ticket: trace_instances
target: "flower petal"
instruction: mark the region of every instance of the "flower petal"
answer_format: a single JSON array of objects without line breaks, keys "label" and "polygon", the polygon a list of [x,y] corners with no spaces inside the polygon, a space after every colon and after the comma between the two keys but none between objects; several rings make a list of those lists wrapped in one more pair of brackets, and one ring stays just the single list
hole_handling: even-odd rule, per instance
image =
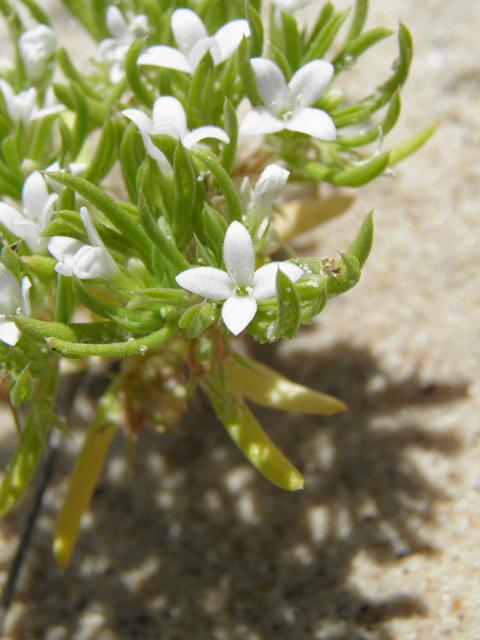
[{"label": "flower petal", "polygon": [[137,63],[140,64],[169,68],[189,73],[193,72],[192,71],[188,57],[176,49],[165,45],[156,45],[149,48],[142,54],[138,58]]},{"label": "flower petal", "polygon": [[80,216],[86,231],[90,244],[93,246],[101,248],[106,248],[100,237],[93,223],[92,219],[88,210],[86,207],[80,207]]},{"label": "flower petal", "polygon": [[209,37],[206,28],[202,21],[196,13],[189,9],[182,8],[174,11],[171,18],[171,25],[174,37],[178,47],[183,54],[188,57],[195,44],[200,40]]},{"label": "flower petal", "polygon": [[254,107],[246,114],[241,123],[239,129],[239,135],[243,135],[247,136],[268,134],[277,132],[282,130],[285,128],[283,120],[281,120],[272,115],[266,107]]},{"label": "flower petal", "polygon": [[220,48],[220,63],[233,53],[240,43],[244,35],[248,37],[250,34],[250,28],[247,20],[243,19],[238,19],[229,22],[220,28],[217,32],[214,37]]},{"label": "flower petal", "polygon": [[201,127],[194,129],[183,138],[183,143],[185,147],[189,148],[193,146],[203,139],[212,138],[219,140],[227,144],[230,142],[229,136],[227,134],[222,128],[206,125]]},{"label": "flower petal", "polygon": [[301,108],[307,107],[313,104],[325,91],[329,83],[333,76],[334,68],[332,64],[324,60],[313,60],[302,67],[295,73],[288,84],[291,94],[297,96],[297,105]]},{"label": "flower petal", "polygon": [[277,108],[283,101],[287,88],[285,79],[279,67],[274,63],[268,59],[264,58],[252,58],[251,63],[253,67],[257,82],[258,91],[265,105],[275,114]]},{"label": "flower petal", "polygon": [[33,171],[25,182],[22,191],[22,203],[25,216],[32,222],[38,222],[43,216],[44,206],[48,199],[49,195],[46,183],[42,176],[38,171]]},{"label": "flower petal", "polygon": [[227,271],[233,278],[237,286],[243,287],[251,285],[253,275],[255,268],[255,254],[252,240],[248,231],[244,225],[237,221],[233,221],[228,228],[224,240],[223,255]]},{"label": "flower petal", "polygon": [[212,57],[214,65],[221,63],[221,54],[219,46],[214,37],[210,37],[198,41],[192,49],[189,59],[192,70],[195,70],[198,65],[207,52],[208,50]]},{"label": "flower petal", "polygon": [[40,238],[40,229],[38,224],[24,218],[17,219],[12,222],[12,233],[21,238],[25,241],[31,251],[35,253],[42,253],[45,245],[44,239]]},{"label": "flower petal", "polygon": [[197,267],[185,270],[176,276],[176,280],[179,286],[193,293],[215,300],[223,300],[233,295],[234,289],[234,284],[229,276],[225,271],[212,267]]},{"label": "flower petal", "polygon": [[248,297],[242,297],[232,296],[225,301],[222,308],[222,317],[226,326],[234,335],[238,335],[241,331],[245,329],[254,317],[257,309],[257,304],[255,299]]},{"label": "flower petal", "polygon": [[126,21],[122,13],[118,7],[114,5],[109,5],[106,12],[106,24],[107,28],[111,35],[118,39],[122,39],[128,35],[128,26]]},{"label": "flower petal", "polygon": [[172,96],[164,96],[156,99],[153,106],[152,127],[152,133],[158,133],[158,128],[173,128],[178,132],[178,136],[182,139],[187,133],[186,114],[183,106],[179,100]]},{"label": "flower petal", "polygon": [[146,143],[149,139],[148,134],[152,129],[152,122],[149,116],[143,112],[137,109],[125,109],[120,113],[135,123],[141,134],[145,146],[147,146]]},{"label": "flower petal", "polygon": [[18,341],[21,336],[21,332],[13,321],[4,321],[0,320],[0,340],[9,345],[14,346]]},{"label": "flower petal", "polygon": [[278,199],[282,194],[285,188],[286,183],[290,174],[288,170],[276,164],[272,164],[267,166],[260,176],[255,186],[254,193],[254,206],[259,209],[267,213],[274,201]]},{"label": "flower petal", "polygon": [[255,273],[253,279],[253,296],[259,300],[268,298],[276,295],[276,277],[278,268],[289,277],[292,282],[295,282],[304,275],[304,271],[296,265],[286,262],[273,262],[260,267]]},{"label": "flower petal", "polygon": [[12,314],[16,312],[17,307],[21,306],[21,301],[20,288],[17,280],[11,271],[2,263],[0,263],[0,314]]},{"label": "flower petal", "polygon": [[55,258],[61,262],[64,262],[72,258],[84,245],[82,242],[73,238],[64,236],[54,236],[47,239],[47,246],[48,250]]},{"label": "flower petal", "polygon": [[13,224],[24,219],[23,215],[20,212],[10,205],[2,202],[0,202],[0,223],[5,226],[8,230],[17,235],[13,228]]},{"label": "flower petal", "polygon": [[336,139],[336,130],[335,125],[331,117],[323,110],[312,108],[305,108],[298,112],[295,116],[286,122],[285,128],[312,136],[319,139],[331,141]]}]

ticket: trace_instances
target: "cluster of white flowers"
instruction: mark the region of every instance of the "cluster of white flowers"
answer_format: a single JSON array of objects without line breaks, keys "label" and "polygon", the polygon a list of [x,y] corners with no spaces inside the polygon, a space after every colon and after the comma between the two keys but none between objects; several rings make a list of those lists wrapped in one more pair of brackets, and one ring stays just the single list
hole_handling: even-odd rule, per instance
[{"label": "cluster of white flowers", "polygon": [[[245,179],[240,190],[243,212],[243,223],[233,222],[227,230],[223,250],[226,271],[210,267],[194,267],[179,274],[176,279],[178,284],[190,292],[223,302],[222,317],[229,330],[236,335],[246,327],[255,315],[258,300],[274,296],[277,270],[281,269],[295,282],[304,272],[294,264],[273,262],[255,271],[255,249],[268,254],[278,245],[270,214],[275,201],[282,195],[289,173],[284,167],[272,164],[265,169],[254,187]],[[251,108],[240,123],[239,135],[247,136],[276,133],[286,129],[329,141],[336,138],[335,125],[328,114],[312,106],[325,91],[333,76],[333,65],[323,60],[310,61],[295,73],[288,84],[280,68],[269,59],[258,57],[251,60],[259,93],[264,105]],[[0,223],[16,236],[23,239],[32,253],[44,253],[47,249],[58,261],[55,268],[59,274],[86,279],[100,277],[107,280],[119,275],[119,268],[104,245],[86,208],[81,206],[80,213],[90,244],[86,244],[72,237],[58,236],[43,239],[42,234],[50,220],[57,197],[58,185],[35,170],[24,182],[21,211],[6,202],[0,203]],[[208,50],[216,66],[234,53],[243,38],[251,34],[247,20],[239,19],[227,23],[210,37],[200,17],[190,9],[180,8],[171,15],[171,29],[178,48],[162,45],[151,46],[137,58],[140,67],[165,67],[192,75]],[[180,140],[187,149],[206,139],[214,139],[227,145],[231,140],[221,127],[207,125],[188,131],[185,109],[176,97],[165,95],[155,99],[151,116],[139,109],[127,108],[121,113],[138,127],[147,155],[156,160],[161,171],[168,174],[171,169],[166,157],[152,142],[151,135],[166,133]],[[125,17],[117,6],[109,5],[106,15],[106,26],[112,36],[100,42],[99,57],[108,66],[111,83],[116,83],[124,77],[127,52],[133,41],[149,34],[148,18],[144,14]],[[21,35],[18,44],[27,76],[34,83],[42,77],[57,46],[57,39],[52,29],[45,25],[39,25]],[[25,124],[65,108],[59,104],[39,105],[37,89],[33,86],[17,93],[7,81],[0,78],[0,89],[11,120]],[[15,326],[4,318],[20,307],[27,313],[29,281],[24,280],[21,287],[12,273],[0,263],[0,284],[2,293],[0,339],[13,345],[18,338]],[[276,11],[291,12],[306,4],[308,0],[275,0]],[[84,172],[85,164],[76,162],[68,166],[72,174]],[[48,168],[60,170],[57,163]]]}]

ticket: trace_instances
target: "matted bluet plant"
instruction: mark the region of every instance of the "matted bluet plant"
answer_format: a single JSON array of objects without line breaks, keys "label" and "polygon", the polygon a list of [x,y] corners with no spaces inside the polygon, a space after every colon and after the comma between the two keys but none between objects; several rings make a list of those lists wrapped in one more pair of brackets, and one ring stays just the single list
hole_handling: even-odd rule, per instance
[{"label": "matted bluet plant", "polygon": [[[368,0],[357,0],[350,11],[336,11],[331,2],[311,8],[313,19],[307,27],[298,23],[294,13],[308,2],[209,1],[123,0],[112,2],[62,0],[72,17],[96,42],[87,65],[79,65],[39,2],[0,0],[0,9],[10,30],[15,58],[0,67],[0,228],[3,236],[0,263],[0,313],[1,399],[10,405],[18,430],[18,443],[0,488],[0,514],[10,511],[29,484],[53,428],[69,434],[69,427],[57,410],[58,382],[67,359],[88,370],[91,357],[116,360],[115,374],[100,399],[71,474],[68,492],[59,514],[53,549],[60,567],[68,566],[81,519],[94,491],[113,434],[119,426],[133,442],[142,427],[170,427],[180,418],[197,386],[202,388],[231,437],[248,459],[269,480],[287,491],[303,488],[303,478],[262,429],[245,400],[279,409],[328,414],[346,409],[343,401],[293,382],[238,349],[238,336],[247,334],[262,344],[293,338],[335,297],[356,286],[373,241],[372,214],[367,214],[348,247],[339,247],[339,260],[297,256],[287,240],[332,216],[331,203],[318,191],[321,183],[356,189],[386,173],[393,164],[419,147],[433,131],[432,124],[392,150],[383,142],[400,115],[400,96],[412,58],[412,42],[407,27],[400,25],[397,35],[399,51],[389,79],[352,101],[339,89],[338,76],[358,62],[364,52],[394,33],[380,26],[364,31]],[[307,195],[284,208],[285,201],[299,184]]]}]

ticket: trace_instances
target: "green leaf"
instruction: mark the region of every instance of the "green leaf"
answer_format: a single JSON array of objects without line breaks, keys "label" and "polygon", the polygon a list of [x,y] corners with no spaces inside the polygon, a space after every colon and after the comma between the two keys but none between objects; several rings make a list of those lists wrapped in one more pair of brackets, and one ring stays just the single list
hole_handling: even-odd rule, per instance
[{"label": "green leaf", "polygon": [[99,96],[98,91],[95,91],[79,72],[75,68],[67,52],[64,47],[59,47],[56,53],[58,62],[65,76],[74,82],[88,95],[95,100],[99,100]]},{"label": "green leaf", "polygon": [[315,59],[322,58],[332,43],[335,37],[346,18],[347,18],[349,11],[345,10],[332,15],[331,17],[323,27],[313,42],[309,46],[301,61],[300,66],[304,65],[308,62]]},{"label": "green leaf", "polygon": [[282,11],[281,16],[283,27],[285,43],[285,53],[290,67],[293,72],[297,71],[300,65],[301,52],[300,43],[300,36],[296,19],[292,16],[283,12]]},{"label": "green leaf", "polygon": [[263,24],[259,14],[252,5],[247,2],[245,3],[246,10],[246,17],[248,21],[250,29],[250,57],[259,57],[262,55],[264,34]]},{"label": "green leaf", "polygon": [[187,292],[181,289],[167,288],[160,288],[149,288],[134,292],[134,297],[130,299],[127,305],[127,309],[135,309],[141,307],[157,309],[161,306],[170,305],[180,308],[184,308],[189,305],[189,297]]},{"label": "green leaf", "polygon": [[289,82],[292,76],[292,70],[290,66],[287,58],[280,48],[270,42],[267,51],[267,57],[279,67],[281,71],[284,76],[287,83]]},{"label": "green leaf", "polygon": [[229,215],[229,222],[236,220],[241,222],[242,216],[242,212],[240,200],[234,184],[225,170],[219,162],[217,157],[211,152],[201,149],[191,149],[192,155],[207,167],[215,177],[224,195]]},{"label": "green leaf", "polygon": [[399,46],[399,55],[393,64],[394,72],[390,79],[378,88],[374,93],[360,102],[369,106],[372,113],[388,103],[395,92],[404,85],[408,75],[409,69],[413,55],[413,47],[411,35],[406,27],[402,24],[400,24],[398,36]]},{"label": "green leaf", "polygon": [[34,383],[29,368],[28,364],[22,371],[16,380],[9,394],[11,403],[16,409],[20,408],[22,402],[30,402],[33,396],[34,390]]},{"label": "green leaf", "polygon": [[360,278],[361,272],[358,261],[353,255],[345,254],[341,254],[341,259],[337,262],[335,266],[340,268],[340,274],[333,274],[328,277],[326,287],[328,297],[335,297],[347,291],[357,284]]},{"label": "green leaf", "polygon": [[390,150],[389,166],[391,166],[418,150],[422,146],[423,146],[436,130],[440,123],[439,120],[428,125],[418,132]]},{"label": "green leaf", "polygon": [[197,66],[193,75],[188,96],[186,110],[188,127],[192,129],[199,126],[210,123],[213,94],[213,83],[215,72],[215,65],[211,54],[209,50],[207,51]]},{"label": "green leaf", "polygon": [[373,217],[373,211],[367,214],[355,239],[347,251],[346,255],[355,257],[359,264],[360,269],[363,267],[370,253],[372,247],[374,230]]},{"label": "green leaf", "polygon": [[58,338],[52,337],[47,340],[47,346],[53,351],[59,355],[66,357],[75,358],[87,356],[119,357],[142,354],[143,355],[146,351],[159,345],[175,334],[178,328],[177,322],[173,322],[141,338],[133,338],[126,341],[119,342],[90,344],[69,342]]},{"label": "green leaf", "polygon": [[6,474],[0,487],[0,517],[6,514],[15,504],[29,483],[37,466],[43,446],[43,441],[41,436],[42,430],[37,408],[35,406],[31,406],[19,441],[15,449]]},{"label": "green leaf", "polygon": [[250,101],[253,107],[263,104],[257,88],[256,77],[250,59],[250,46],[249,39],[245,35],[237,48],[238,70],[245,92],[246,96]]},{"label": "green leaf", "polygon": [[328,181],[336,185],[341,185],[353,187],[361,186],[371,181],[383,172],[388,165],[389,159],[389,153],[387,152],[378,155],[365,162],[337,173]]},{"label": "green leaf", "polygon": [[75,159],[79,153],[84,143],[89,127],[89,107],[82,89],[76,83],[72,82],[72,90],[74,98],[75,123],[73,131],[71,152],[72,154],[72,158]]},{"label": "green leaf", "polygon": [[339,144],[350,147],[359,146],[373,142],[376,140],[381,139],[391,130],[396,123],[400,113],[401,105],[399,93],[398,92],[394,94],[386,114],[380,124],[363,133],[348,137],[343,137],[339,136],[336,141]]},{"label": "green leaf", "polygon": [[55,300],[55,322],[64,323],[68,322],[74,310],[75,304],[75,294],[73,288],[72,278],[58,273],[57,276],[57,284]]},{"label": "green leaf", "polygon": [[371,115],[369,107],[363,104],[356,104],[330,113],[337,129],[361,123],[369,119]]},{"label": "green leaf", "polygon": [[107,119],[103,125],[100,138],[97,144],[92,158],[85,172],[84,178],[90,182],[95,183],[101,180],[110,170],[117,158],[117,144],[115,127],[111,119]]},{"label": "green leaf", "polygon": [[220,155],[220,163],[228,175],[230,175],[234,165],[238,141],[238,119],[236,113],[236,111],[227,97],[225,97],[223,114],[224,114],[225,129],[230,141],[228,144],[223,144]]},{"label": "green leaf", "polygon": [[46,279],[44,280],[52,279],[57,277],[57,273],[55,270],[55,266],[57,262],[55,258],[44,256],[33,255],[31,256],[22,256],[20,261],[24,264],[31,270],[33,274],[41,279]]},{"label": "green leaf", "polygon": [[278,269],[276,277],[277,307],[277,319],[273,331],[274,341],[281,337],[288,338],[292,338],[297,335],[301,320],[301,312],[299,295],[294,285],[287,275]]},{"label": "green leaf", "polygon": [[337,72],[342,69],[350,67],[356,59],[367,50],[378,42],[395,33],[391,30],[382,27],[378,27],[370,30],[359,36],[350,42],[345,49],[339,51],[333,59],[332,62],[335,66]]},{"label": "green leaf", "polygon": [[144,44],[147,38],[142,38],[133,41],[128,50],[125,65],[126,75],[129,85],[132,90],[142,103],[152,110],[155,99],[154,95],[142,80],[138,68],[137,60]]},{"label": "green leaf", "polygon": [[1,251],[1,255],[0,259],[1,263],[7,267],[12,273],[20,284],[22,276],[21,271],[21,261],[16,251],[13,251],[9,246],[4,246]]},{"label": "green leaf", "polygon": [[136,125],[132,122],[125,129],[120,146],[120,150],[119,157],[126,188],[131,199],[135,202],[138,200],[137,179],[137,175],[139,168],[145,157],[145,151],[141,137]]},{"label": "green leaf", "polygon": [[130,214],[116,201],[98,187],[84,179],[67,173],[59,172],[47,172],[48,176],[63,185],[71,188],[100,210],[125,237],[131,239],[140,254],[149,262],[151,250],[151,242],[138,221]]},{"label": "green leaf", "polygon": [[209,380],[202,380],[200,384],[208,396],[217,415],[231,437],[240,449],[254,466],[270,481],[281,488],[293,491],[303,488],[303,478],[296,468],[291,464],[273,443],[263,430],[261,426],[253,415],[240,394],[235,389],[232,385],[225,383],[219,388]]},{"label": "green leaf", "polygon": [[172,236],[166,233],[160,227],[153,217],[146,201],[142,193],[140,191],[138,208],[140,221],[148,237],[151,241],[161,252],[170,263],[182,271],[193,266],[186,260],[178,249]]},{"label": "green leaf", "polygon": [[196,187],[196,175],[189,155],[179,139],[174,156],[173,174],[175,189],[173,220],[173,231],[176,238],[180,238],[183,232],[187,229],[191,222],[195,203]]},{"label": "green leaf", "polygon": [[191,307],[183,314],[178,323],[180,328],[185,328],[187,337],[191,338],[195,338],[199,336],[220,317],[221,305],[220,306],[213,302],[205,302]]}]

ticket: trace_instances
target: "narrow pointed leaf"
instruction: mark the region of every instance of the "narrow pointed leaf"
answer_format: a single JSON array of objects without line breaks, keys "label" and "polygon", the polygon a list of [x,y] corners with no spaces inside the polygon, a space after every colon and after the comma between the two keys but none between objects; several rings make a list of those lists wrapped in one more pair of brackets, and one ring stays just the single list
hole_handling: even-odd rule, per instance
[{"label": "narrow pointed leaf", "polygon": [[152,110],[155,99],[154,95],[143,81],[139,72],[139,67],[137,63],[137,60],[145,42],[146,38],[143,38],[133,41],[128,50],[126,58],[125,67],[126,75],[129,85],[132,90],[142,103]]},{"label": "narrow pointed leaf", "polygon": [[250,59],[250,49],[249,38],[244,36],[237,49],[238,67],[238,72],[242,82],[246,95],[253,107],[258,106],[262,104],[262,100],[259,94],[257,86],[256,77]]},{"label": "narrow pointed leaf", "polygon": [[301,312],[299,295],[294,285],[288,276],[279,269],[278,269],[276,277],[277,305],[277,318],[274,330],[274,335],[279,337],[292,338],[297,335],[301,320]]},{"label": "narrow pointed leaf", "polygon": [[263,24],[260,16],[256,9],[250,4],[247,1],[245,5],[246,9],[246,17],[248,21],[250,29],[250,57],[258,57],[262,55],[264,34]]},{"label": "narrow pointed leaf", "polygon": [[398,145],[397,145],[390,150],[389,166],[391,166],[413,153],[426,143],[436,130],[440,123],[439,120],[428,125],[424,128]]},{"label": "narrow pointed leaf", "polygon": [[233,440],[253,465],[270,481],[281,488],[292,491],[303,489],[304,480],[299,472],[285,457],[266,434],[244,401],[241,395],[232,387],[224,388],[220,394],[210,382],[202,382],[202,386],[209,398],[218,417]]},{"label": "narrow pointed leaf", "polygon": [[175,189],[173,220],[173,231],[176,238],[180,237],[190,224],[192,219],[196,193],[196,178],[194,169],[188,152],[179,140],[174,156],[174,161],[173,174]]},{"label": "narrow pointed leaf", "polygon": [[9,397],[12,405],[16,408],[20,408],[22,402],[28,402],[32,399],[34,391],[34,384],[28,364],[19,375],[10,391]]},{"label": "narrow pointed leaf", "polygon": [[227,375],[233,386],[245,396],[257,404],[272,408],[315,414],[331,414],[346,410],[346,405],[335,397],[314,390],[294,382],[267,366],[247,356],[243,356],[250,368],[236,364],[226,365]]}]

